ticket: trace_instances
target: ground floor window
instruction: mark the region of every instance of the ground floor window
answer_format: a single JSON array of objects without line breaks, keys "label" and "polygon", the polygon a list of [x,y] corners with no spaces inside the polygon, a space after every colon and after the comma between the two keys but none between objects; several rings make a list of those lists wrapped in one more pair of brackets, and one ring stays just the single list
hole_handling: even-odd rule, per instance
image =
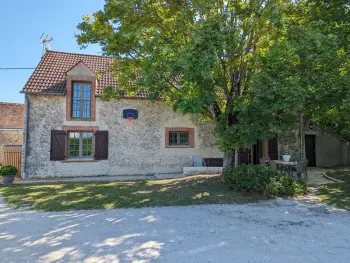
[{"label": "ground floor window", "polygon": [[169,146],[187,146],[190,144],[189,137],[189,132],[185,132],[187,131],[183,132],[170,132],[169,135]]},{"label": "ground floor window", "polygon": [[92,157],[93,147],[93,133],[91,132],[69,132],[68,135],[68,157],[71,158],[87,158]]},{"label": "ground floor window", "polygon": [[172,127],[169,127],[165,128],[165,147],[168,148],[194,148],[194,129],[192,128]]}]

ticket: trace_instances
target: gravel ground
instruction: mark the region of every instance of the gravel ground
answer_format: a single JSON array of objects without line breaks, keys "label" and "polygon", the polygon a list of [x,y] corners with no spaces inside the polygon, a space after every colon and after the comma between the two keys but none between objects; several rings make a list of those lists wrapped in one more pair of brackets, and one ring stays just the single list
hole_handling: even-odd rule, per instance
[{"label": "gravel ground", "polygon": [[4,204],[0,205],[0,262],[7,262],[142,262],[284,262],[350,262],[350,213],[337,210],[331,207],[305,199],[303,200],[281,200],[245,205],[214,205],[132,209],[76,211],[70,212],[33,212],[8,209]]}]

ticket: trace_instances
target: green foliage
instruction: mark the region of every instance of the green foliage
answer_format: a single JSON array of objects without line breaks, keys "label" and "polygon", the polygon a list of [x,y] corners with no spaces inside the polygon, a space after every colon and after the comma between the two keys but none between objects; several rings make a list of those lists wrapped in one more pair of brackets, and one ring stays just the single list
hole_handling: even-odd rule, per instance
[{"label": "green foliage", "polygon": [[232,168],[225,173],[224,179],[231,189],[239,191],[250,192],[262,194],[264,193],[267,185],[270,181],[272,177],[273,178],[280,176],[280,172],[277,170],[265,165],[244,165]]},{"label": "green foliage", "polygon": [[17,172],[18,171],[16,167],[9,165],[5,166],[2,166],[0,169],[0,176],[16,176]]},{"label": "green foliage", "polygon": [[[297,35],[294,34],[294,43],[305,48],[301,54],[304,62],[308,61],[309,68],[302,71],[302,76],[308,79],[308,83],[307,87],[308,93],[305,112],[311,119],[322,127],[350,139],[350,84],[350,58],[349,54],[350,32],[350,8],[348,0],[299,0],[289,22],[297,27],[308,28],[309,32],[304,33]],[[312,55],[316,52],[317,56]],[[310,69],[313,63],[313,68]]]},{"label": "green foliage", "polygon": [[[145,89],[151,100],[162,98],[175,110],[187,114],[200,114],[207,119],[216,120],[218,142],[224,152],[230,153],[240,147],[244,148],[258,140],[268,139],[291,128],[298,120],[300,113],[304,112],[318,123],[331,126],[332,120],[337,119],[336,125],[350,130],[350,115],[350,88],[348,42],[341,34],[348,22],[334,14],[348,15],[348,6],[342,0],[335,4],[330,4],[325,0],[302,0],[298,1],[270,0],[232,1],[210,0],[169,1],[155,0],[107,0],[103,10],[94,13],[92,17],[86,15],[78,27],[77,41],[83,47],[90,43],[99,44],[104,54],[117,58],[110,69],[121,87],[131,96],[141,88]],[[119,89],[108,87],[104,91],[103,100],[119,99],[121,94]],[[326,11],[318,10],[318,3],[329,9],[330,15]]]},{"label": "green foliage", "polygon": [[307,184],[304,182],[296,180],[290,176],[284,174],[284,175],[273,178],[270,179],[270,181],[266,186],[265,192],[263,192],[267,195],[280,196],[295,196],[308,193],[307,192]]},{"label": "green foliage", "polygon": [[303,182],[298,181],[291,177],[285,174],[281,174],[281,172],[275,169],[265,165],[243,165],[236,167],[232,168],[226,172],[224,177],[225,181],[231,189],[239,191],[255,193],[268,195],[281,196],[293,196],[301,194],[305,194],[307,191],[307,185]]}]

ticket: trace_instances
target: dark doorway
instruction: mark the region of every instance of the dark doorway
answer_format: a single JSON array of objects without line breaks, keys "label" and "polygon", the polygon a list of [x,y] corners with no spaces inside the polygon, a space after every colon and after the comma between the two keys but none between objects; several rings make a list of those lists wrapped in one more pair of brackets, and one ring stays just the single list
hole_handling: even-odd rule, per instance
[{"label": "dark doorway", "polygon": [[263,143],[261,141],[257,141],[257,143],[253,145],[253,164],[260,164],[259,159],[263,157]]},{"label": "dark doorway", "polygon": [[239,150],[239,157],[238,155],[239,164],[247,164],[251,163],[249,161],[249,149],[245,149],[241,148]]},{"label": "dark doorway", "polygon": [[269,156],[271,160],[276,160],[280,159],[278,157],[278,144],[277,137],[276,137],[272,139],[269,139],[268,142],[268,156]]},{"label": "dark doorway", "polygon": [[316,165],[315,148],[315,135],[305,135],[305,148],[306,158],[308,161],[308,166],[315,167]]}]

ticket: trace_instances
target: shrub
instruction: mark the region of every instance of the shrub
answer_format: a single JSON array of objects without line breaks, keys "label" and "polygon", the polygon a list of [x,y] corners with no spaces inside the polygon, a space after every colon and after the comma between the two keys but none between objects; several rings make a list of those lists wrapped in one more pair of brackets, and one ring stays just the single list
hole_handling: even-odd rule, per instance
[{"label": "shrub", "polygon": [[16,176],[17,172],[18,171],[16,167],[9,165],[1,167],[0,172],[0,176]]},{"label": "shrub", "polygon": [[238,191],[255,193],[268,195],[283,196],[292,196],[304,193],[307,191],[307,187],[305,183],[298,181],[292,177],[285,174],[271,167],[264,165],[240,165],[240,166],[232,168],[225,173],[224,179],[231,189]]},{"label": "shrub", "polygon": [[290,176],[283,174],[284,175],[275,178],[271,178],[271,179],[269,183],[266,187],[265,192],[266,195],[283,196],[294,196],[307,193],[307,185],[305,182],[299,181]]},{"label": "shrub", "polygon": [[231,189],[239,191],[259,193],[263,194],[267,185],[270,181],[271,178],[277,177],[281,174],[277,170],[265,165],[239,165],[241,166],[234,167],[229,170],[225,173],[224,179],[228,184]]}]

